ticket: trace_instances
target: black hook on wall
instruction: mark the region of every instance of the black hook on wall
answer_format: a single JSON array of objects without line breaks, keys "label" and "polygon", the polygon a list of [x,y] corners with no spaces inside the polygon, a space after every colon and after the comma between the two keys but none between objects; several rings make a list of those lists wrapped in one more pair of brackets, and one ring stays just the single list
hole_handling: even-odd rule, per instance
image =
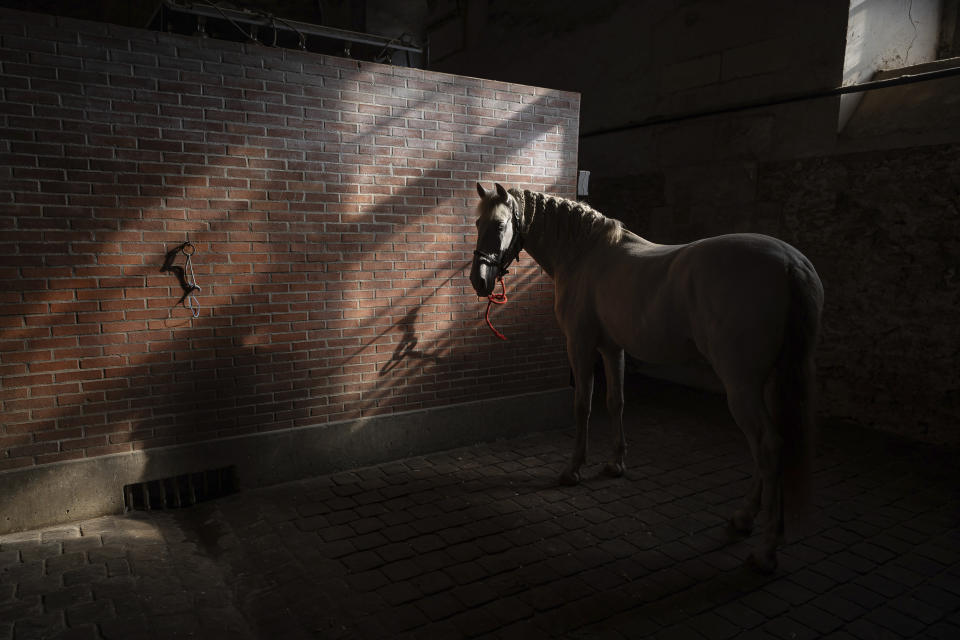
[{"label": "black hook on wall", "polygon": [[[197,284],[190,257],[196,252],[196,247],[188,240],[167,252],[164,263],[160,270],[162,272],[170,271],[176,275],[183,290],[183,294],[176,304],[182,304],[192,311],[195,318],[199,316],[199,303],[193,293],[202,289]],[[193,281],[188,280],[185,267],[173,264],[175,260],[181,253],[187,257],[185,265],[190,267],[190,276]]]}]

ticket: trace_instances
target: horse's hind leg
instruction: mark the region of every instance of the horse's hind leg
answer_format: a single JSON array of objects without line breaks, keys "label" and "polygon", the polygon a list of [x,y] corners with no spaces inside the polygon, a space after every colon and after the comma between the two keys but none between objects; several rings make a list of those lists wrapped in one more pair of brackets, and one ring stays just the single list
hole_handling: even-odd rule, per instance
[{"label": "horse's hind leg", "polygon": [[580,480],[580,469],[586,458],[589,419],[590,415],[594,380],[593,368],[595,353],[595,349],[582,344],[577,344],[572,340],[568,340],[567,346],[569,362],[573,371],[575,384],[574,410],[577,429],[576,440],[570,464],[562,473],[560,477],[560,483],[564,485],[576,485]]},{"label": "horse's hind leg", "polygon": [[756,389],[727,390],[728,406],[737,424],[741,429],[748,443],[754,465],[750,487],[740,506],[731,517],[730,525],[735,533],[746,536],[752,532],[755,518],[761,506],[762,481],[759,463],[760,442],[763,431],[763,418],[756,416],[758,403],[762,403],[762,397]]},{"label": "horse's hind leg", "polygon": [[759,507],[763,509],[766,519],[761,545],[752,555],[750,561],[753,566],[764,573],[772,572],[777,567],[776,548],[783,535],[783,519],[781,477],[782,471],[781,459],[782,439],[764,404],[762,384],[733,390],[728,389],[728,405],[736,421],[747,437],[755,462],[755,471],[751,487],[740,509],[735,512],[732,521],[733,528],[748,532]]},{"label": "horse's hind leg", "polygon": [[751,564],[762,573],[772,573],[777,567],[776,547],[784,540],[784,518],[782,496],[782,456],[783,438],[772,428],[764,432],[760,449],[760,470],[762,478],[762,508],[766,516],[766,521],[762,540],[759,547],[755,549],[751,557]]},{"label": "horse's hind leg", "polygon": [[620,477],[624,474],[626,446],[623,423],[624,393],[624,351],[620,349],[602,349],[601,353],[604,361],[606,384],[606,398],[608,411],[614,431],[614,439],[613,460],[605,465],[604,472],[608,475],[614,477]]}]

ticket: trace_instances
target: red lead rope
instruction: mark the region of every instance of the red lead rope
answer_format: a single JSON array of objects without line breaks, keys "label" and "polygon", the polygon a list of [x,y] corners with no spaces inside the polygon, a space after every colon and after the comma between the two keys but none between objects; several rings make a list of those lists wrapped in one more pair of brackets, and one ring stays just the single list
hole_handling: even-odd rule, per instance
[{"label": "red lead rope", "polygon": [[508,300],[505,291],[505,285],[502,277],[498,277],[498,281],[501,287],[501,293],[497,294],[495,292],[488,296],[488,304],[485,315],[486,323],[496,336],[502,340],[507,340],[507,338],[495,328],[493,326],[489,318],[491,304],[504,305]]}]

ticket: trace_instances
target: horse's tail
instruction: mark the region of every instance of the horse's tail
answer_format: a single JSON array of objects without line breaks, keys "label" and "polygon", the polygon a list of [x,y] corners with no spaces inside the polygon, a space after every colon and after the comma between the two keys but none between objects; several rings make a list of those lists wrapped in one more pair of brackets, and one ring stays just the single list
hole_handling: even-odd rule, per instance
[{"label": "horse's tail", "polygon": [[822,302],[822,286],[812,266],[807,268],[791,267],[788,273],[790,296],[783,343],[776,367],[774,398],[774,419],[780,427],[783,440],[782,456],[783,502],[785,512],[804,523],[811,516],[813,461],[815,442],[815,367],[813,357],[819,331]]}]

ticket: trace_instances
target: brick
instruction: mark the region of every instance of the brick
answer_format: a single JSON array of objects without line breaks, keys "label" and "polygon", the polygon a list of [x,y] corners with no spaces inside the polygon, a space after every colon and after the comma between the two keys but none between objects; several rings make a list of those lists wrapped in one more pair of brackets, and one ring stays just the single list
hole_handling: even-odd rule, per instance
[{"label": "brick", "polygon": [[[51,292],[31,316],[55,339],[129,336],[132,344],[104,354],[65,344],[66,351],[29,356],[32,369],[64,376],[100,372],[99,378],[130,380],[125,400],[155,406],[163,397],[133,368],[154,353],[153,363],[169,362],[160,334],[177,286],[149,266],[163,255],[159,246],[204,228],[199,213],[228,207],[265,232],[236,240],[211,235],[199,265],[233,265],[214,289],[204,290],[204,308],[232,308],[265,274],[267,245],[280,272],[292,273],[305,255],[275,225],[283,219],[303,221],[303,202],[349,213],[376,201],[400,224],[410,216],[437,216],[438,199],[450,191],[427,192],[437,177],[449,178],[449,171],[423,176],[454,150],[430,156],[434,143],[424,139],[453,118],[443,111],[471,79],[417,80],[415,89],[392,72],[374,83],[372,74],[352,70],[365,80],[345,80],[336,59],[311,57],[311,74],[302,73],[304,62],[273,61],[293,74],[285,83],[263,72],[261,57],[229,50],[233,44],[176,40],[176,44],[156,42],[152,33],[129,31],[72,36],[83,22],[72,21],[67,31],[15,34],[25,44],[4,63],[11,80],[6,92],[12,124],[46,131],[44,141],[12,140],[17,175],[33,193],[17,192],[23,217],[21,250],[70,271],[60,276],[42,273],[22,287]],[[297,278],[299,290],[270,293],[286,312],[309,296],[344,289],[371,291],[363,306],[336,307],[334,301],[318,302],[314,313],[331,313],[326,326],[374,334],[376,310],[398,305],[410,287],[388,286],[390,262],[377,260],[354,271],[338,271],[358,260],[338,254],[320,279]],[[22,443],[18,458],[3,456],[0,467],[6,469],[145,448],[173,442],[147,429],[117,431],[106,421],[85,437]],[[329,420],[345,410],[380,414],[459,401],[474,391],[470,376],[450,382],[446,371],[432,371],[416,384],[427,390],[364,407],[360,396],[380,383],[358,370],[350,394],[311,409],[316,419]],[[343,243],[343,251],[361,252],[359,244],[392,233],[391,223],[336,226],[335,218],[327,242]],[[275,331],[265,316],[235,326],[254,324],[265,329],[253,338],[262,349],[306,343],[302,329]],[[409,243],[461,241],[462,215],[446,215],[447,219],[421,234],[410,232]],[[410,279],[451,269],[455,259],[430,251],[411,252]],[[442,305],[422,315],[425,323],[445,322],[451,313],[474,323],[474,311],[449,294]],[[394,192],[387,183],[358,183],[361,163],[405,188],[404,175],[431,181]],[[84,394],[34,387],[58,398],[66,411],[89,411],[93,405]],[[421,96],[425,88],[453,94],[431,94],[433,109],[408,111],[405,99],[392,97],[393,88]],[[493,95],[498,109],[536,97],[531,88],[517,87]],[[545,159],[541,169],[571,190],[574,170]],[[26,235],[41,220],[39,206],[44,206],[43,225],[75,232],[57,238]],[[201,372],[221,367],[212,350],[191,353]],[[543,347],[533,342],[535,352],[552,353],[554,372],[564,368],[559,342]],[[371,135],[359,128],[393,116],[392,104],[404,109],[402,120],[386,123]],[[260,383],[266,393],[281,393],[288,382],[280,372]],[[524,391],[553,388],[560,375],[528,379]],[[9,408],[19,412],[52,409],[27,396]],[[289,411],[273,413],[263,429],[280,428],[296,417]],[[559,98],[550,109],[575,115],[577,106]],[[498,152],[508,154],[523,141],[513,137],[502,142]],[[110,229],[110,242],[92,242],[92,230]],[[123,277],[142,266],[151,283]],[[132,218],[141,219],[137,233],[117,228]],[[17,81],[20,73],[34,76],[34,86]],[[487,131],[470,134],[461,126],[480,146]],[[473,175],[455,185],[468,192]],[[329,151],[313,151],[313,143],[330,145]],[[286,289],[293,279],[273,283]],[[327,395],[315,384],[315,398]],[[225,419],[241,428],[240,417]],[[343,513],[338,524],[353,522]],[[163,216],[156,208],[164,198]],[[513,368],[528,370],[519,360]],[[511,386],[503,377],[499,389]],[[348,534],[332,530],[329,537]]]}]

